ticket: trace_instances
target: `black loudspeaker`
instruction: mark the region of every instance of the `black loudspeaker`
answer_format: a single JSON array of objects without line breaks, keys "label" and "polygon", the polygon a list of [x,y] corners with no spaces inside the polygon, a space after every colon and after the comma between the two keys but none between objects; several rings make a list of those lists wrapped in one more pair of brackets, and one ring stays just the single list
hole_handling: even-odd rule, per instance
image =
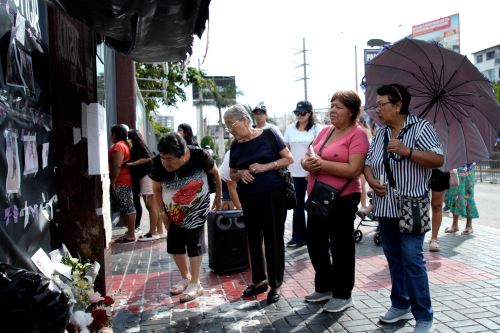
[{"label": "black loudspeaker", "polygon": [[247,237],[243,219],[243,212],[240,210],[229,210],[225,211],[210,211],[207,220],[208,237],[209,259],[209,267],[216,273],[227,273],[240,271],[245,269],[249,266]]}]

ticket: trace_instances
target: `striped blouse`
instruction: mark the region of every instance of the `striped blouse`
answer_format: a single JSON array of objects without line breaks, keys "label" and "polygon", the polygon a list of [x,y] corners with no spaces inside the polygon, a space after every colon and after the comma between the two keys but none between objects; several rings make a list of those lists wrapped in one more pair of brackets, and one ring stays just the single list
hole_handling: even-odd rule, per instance
[{"label": "striped blouse", "polygon": [[[397,204],[397,198],[395,192],[390,188],[383,161],[384,140],[384,136],[392,137],[391,129],[388,127],[382,127],[376,132],[369,149],[365,165],[370,167],[375,178],[383,182],[387,187],[387,191],[385,196],[381,197],[374,195],[372,203],[374,207],[374,216],[395,218],[399,216]],[[389,158],[389,162],[396,185],[397,192],[401,195],[414,197],[427,195],[429,191],[429,185],[432,169],[421,166],[407,158],[402,158],[400,161],[400,156],[392,153]],[[432,125],[427,121],[410,114],[407,118],[404,125],[397,138],[406,146],[415,150],[428,151],[443,155],[443,151],[436,132]]]}]

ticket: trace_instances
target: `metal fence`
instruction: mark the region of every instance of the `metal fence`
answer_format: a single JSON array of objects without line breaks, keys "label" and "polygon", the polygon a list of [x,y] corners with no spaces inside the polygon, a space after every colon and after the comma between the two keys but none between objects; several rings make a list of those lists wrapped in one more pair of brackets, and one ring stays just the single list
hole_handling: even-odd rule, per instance
[{"label": "metal fence", "polygon": [[494,184],[500,184],[500,160],[486,160],[481,162],[477,163],[475,176],[477,182],[488,182]]}]

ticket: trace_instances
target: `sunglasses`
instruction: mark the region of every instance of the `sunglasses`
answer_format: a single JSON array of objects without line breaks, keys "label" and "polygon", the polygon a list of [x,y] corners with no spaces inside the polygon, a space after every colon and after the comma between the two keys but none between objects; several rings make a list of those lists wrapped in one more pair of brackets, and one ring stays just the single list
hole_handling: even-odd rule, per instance
[{"label": "sunglasses", "polygon": [[295,111],[293,112],[295,116],[304,116],[309,112],[307,111]]},{"label": "sunglasses", "polygon": [[266,114],[266,112],[262,110],[255,110],[257,111],[253,111],[253,114],[257,115],[261,115]]}]

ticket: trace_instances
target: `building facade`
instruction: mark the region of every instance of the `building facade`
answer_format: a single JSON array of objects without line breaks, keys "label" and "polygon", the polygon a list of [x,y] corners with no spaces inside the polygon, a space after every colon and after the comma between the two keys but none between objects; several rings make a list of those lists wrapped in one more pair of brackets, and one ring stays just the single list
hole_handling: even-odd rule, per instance
[{"label": "building facade", "polygon": [[473,52],[474,62],[475,65],[483,75],[491,81],[500,81],[500,44],[474,53]]}]

